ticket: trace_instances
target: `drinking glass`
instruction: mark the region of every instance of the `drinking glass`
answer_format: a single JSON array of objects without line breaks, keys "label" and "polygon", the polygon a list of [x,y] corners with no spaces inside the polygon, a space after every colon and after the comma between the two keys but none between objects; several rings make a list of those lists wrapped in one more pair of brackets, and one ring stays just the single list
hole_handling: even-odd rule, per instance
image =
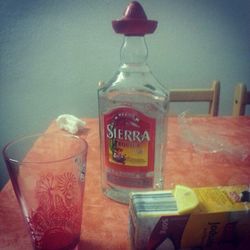
[{"label": "drinking glass", "polygon": [[65,250],[78,249],[78,245],[80,238],[85,178],[87,150],[88,146],[86,141],[76,136],[60,132],[55,132],[28,136],[18,139],[6,145],[3,150],[3,155],[17,199],[19,203],[32,240],[32,245],[35,250]]}]

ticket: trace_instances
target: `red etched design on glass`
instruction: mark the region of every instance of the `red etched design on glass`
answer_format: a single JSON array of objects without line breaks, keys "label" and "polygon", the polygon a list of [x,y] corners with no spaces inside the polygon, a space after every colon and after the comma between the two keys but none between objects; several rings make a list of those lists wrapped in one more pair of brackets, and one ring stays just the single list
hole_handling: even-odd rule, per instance
[{"label": "red etched design on glass", "polygon": [[36,189],[35,191],[38,202],[37,210],[31,211],[28,221],[31,230],[31,234],[36,249],[44,250],[47,249],[59,250],[73,249],[79,241],[80,233],[82,208],[81,205],[82,185],[73,174],[74,173],[66,172],[57,176],[50,174],[42,176],[36,184]]}]

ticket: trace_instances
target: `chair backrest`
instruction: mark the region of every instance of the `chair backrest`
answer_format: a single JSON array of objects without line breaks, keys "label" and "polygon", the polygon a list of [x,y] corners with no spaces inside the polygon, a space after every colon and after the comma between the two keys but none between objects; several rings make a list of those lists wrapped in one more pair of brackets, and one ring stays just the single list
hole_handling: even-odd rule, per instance
[{"label": "chair backrest", "polygon": [[234,116],[238,116],[245,115],[246,104],[247,105],[249,105],[250,103],[250,91],[247,91],[247,89],[246,85],[242,83],[238,83],[235,87],[233,103],[233,110],[232,115]]},{"label": "chair backrest", "polygon": [[218,114],[219,108],[220,88],[220,81],[216,80],[212,81],[211,86],[210,88],[198,89],[171,89],[170,92],[170,103],[173,102],[208,102],[209,106],[207,115],[213,116],[217,116]]}]

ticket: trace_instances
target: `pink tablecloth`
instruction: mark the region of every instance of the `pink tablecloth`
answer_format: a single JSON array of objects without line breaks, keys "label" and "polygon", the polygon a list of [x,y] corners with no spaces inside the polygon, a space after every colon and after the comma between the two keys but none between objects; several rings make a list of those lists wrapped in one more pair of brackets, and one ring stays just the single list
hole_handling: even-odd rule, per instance
[{"label": "pink tablecloth", "polygon": [[[244,117],[237,118],[229,117],[197,117],[183,121],[182,127],[177,118],[169,118],[167,159],[165,169],[166,173],[165,186],[168,189],[173,188],[175,184],[183,184],[191,187],[198,186],[209,186],[243,184],[250,184],[250,118]],[[79,248],[84,250],[93,249],[112,249],[116,250],[129,249],[128,230],[128,206],[113,201],[105,197],[101,192],[100,177],[99,146],[98,119],[84,119],[87,123],[88,131],[80,135],[88,141],[89,146],[86,183],[81,240]],[[31,249],[31,245],[27,231],[10,182],[9,181],[0,193],[0,249],[17,250],[23,249],[27,250]],[[47,130],[51,131],[58,130],[54,121]]]}]

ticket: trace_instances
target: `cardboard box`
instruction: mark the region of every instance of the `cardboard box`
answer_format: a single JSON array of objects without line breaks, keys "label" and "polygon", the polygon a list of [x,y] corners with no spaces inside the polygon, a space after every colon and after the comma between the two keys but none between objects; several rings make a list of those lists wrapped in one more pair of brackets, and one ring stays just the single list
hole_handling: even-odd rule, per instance
[{"label": "cardboard box", "polygon": [[132,249],[141,250],[166,249],[164,250],[198,248],[205,247],[209,249],[214,248],[224,250],[229,245],[236,249],[250,249],[250,214],[249,187],[245,185],[237,186],[213,187],[195,188],[191,189],[183,186],[177,185],[174,190],[165,191],[143,192],[131,193],[129,208],[129,233]]}]

